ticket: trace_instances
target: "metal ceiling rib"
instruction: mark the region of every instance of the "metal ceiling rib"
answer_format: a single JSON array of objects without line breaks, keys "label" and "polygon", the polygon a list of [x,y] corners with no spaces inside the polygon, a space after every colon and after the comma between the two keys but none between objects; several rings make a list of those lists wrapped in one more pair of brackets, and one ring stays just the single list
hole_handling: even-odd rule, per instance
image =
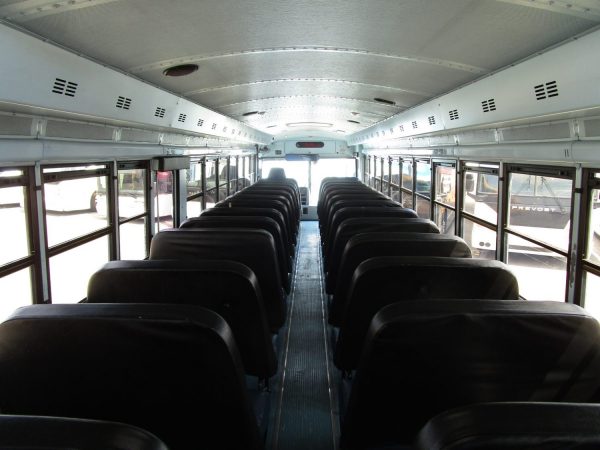
[{"label": "metal ceiling rib", "polygon": [[438,58],[431,58],[415,55],[400,55],[374,52],[367,50],[327,47],[301,47],[281,48],[269,48],[257,49],[213,55],[199,55],[189,56],[185,58],[177,58],[153,63],[128,69],[129,73],[139,74],[145,72],[159,69],[161,70],[174,65],[192,63],[200,63],[217,59],[226,58],[234,58],[238,56],[268,54],[306,52],[347,54],[352,55],[363,55],[427,64],[478,74],[484,74],[488,72],[487,69],[466,64],[454,61],[450,61]]},{"label": "metal ceiling rib", "polygon": [[[68,48],[244,122],[270,133],[286,133],[285,124],[290,121],[331,123],[351,133],[452,90],[593,27],[600,21],[600,6],[596,0],[419,0],[380,0],[373,2],[358,0],[332,0],[325,2],[310,0],[203,0],[53,0],[0,0],[0,17]],[[165,67],[182,63],[197,63],[200,69],[189,77],[171,78],[162,75]],[[395,101],[396,107],[391,108],[373,101],[377,97]],[[250,107],[266,114],[243,117]],[[357,113],[361,124],[350,124],[353,113]],[[319,133],[323,130],[306,128],[306,133]]]}]

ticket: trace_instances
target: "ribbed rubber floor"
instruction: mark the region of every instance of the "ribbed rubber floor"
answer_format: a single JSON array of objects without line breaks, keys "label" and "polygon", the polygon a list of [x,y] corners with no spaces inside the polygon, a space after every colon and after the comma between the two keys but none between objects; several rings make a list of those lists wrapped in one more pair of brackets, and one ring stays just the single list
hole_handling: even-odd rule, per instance
[{"label": "ribbed rubber floor", "polygon": [[277,399],[274,406],[270,434],[267,444],[269,450],[328,450],[337,448],[337,417],[333,405],[337,404],[332,394],[330,374],[330,352],[326,338],[324,315],[324,298],[319,239],[317,222],[302,222],[298,247],[295,274],[292,291],[289,298],[290,306],[287,333],[287,342],[281,355],[283,367],[282,377],[275,388]]}]

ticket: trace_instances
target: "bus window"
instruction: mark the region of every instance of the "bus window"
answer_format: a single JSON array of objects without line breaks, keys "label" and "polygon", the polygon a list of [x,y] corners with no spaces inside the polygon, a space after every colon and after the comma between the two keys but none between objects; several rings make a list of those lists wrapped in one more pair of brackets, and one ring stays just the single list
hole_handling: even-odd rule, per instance
[{"label": "bus window", "polygon": [[320,186],[323,178],[330,176],[349,177],[356,176],[356,165],[354,159],[344,158],[333,158],[331,159],[322,158],[311,162],[311,186],[309,192],[309,206],[315,206],[317,205]]},{"label": "bus window", "polygon": [[391,196],[392,200],[402,203],[401,197],[400,186],[400,166],[401,162],[398,158],[393,158],[391,165]]},{"label": "bus window", "polygon": [[[569,241],[571,204],[572,180],[549,176],[520,173],[510,173],[508,207],[508,257],[507,261],[517,276],[521,295],[528,300],[548,300],[565,301],[567,271],[567,254]],[[535,242],[544,243],[543,247]]]},{"label": "bus window", "polygon": [[455,234],[455,214],[456,192],[456,168],[452,165],[434,164],[435,178],[435,191],[434,220],[443,234]]},{"label": "bus window", "polygon": [[597,265],[600,265],[600,190],[594,189],[592,192],[592,196],[590,208],[591,208],[589,220],[588,233],[588,246],[586,254],[586,259],[591,262]]},{"label": "bus window", "polygon": [[[464,168],[464,188],[462,200],[462,236],[471,248],[474,257],[485,259],[496,259],[496,237],[498,198],[498,177],[497,173],[481,172]],[[480,220],[483,224],[469,218],[469,216]],[[496,166],[489,169],[497,169]]]},{"label": "bus window", "polygon": [[414,208],[413,199],[413,163],[412,159],[402,159],[402,191],[401,202],[404,207],[410,208]]},{"label": "bus window", "polygon": [[[54,169],[49,173],[44,168],[44,176],[48,173],[59,178],[46,179],[43,188],[46,211],[46,221],[48,240],[48,245],[52,246],[103,228],[108,227],[108,221],[105,215],[97,215],[98,186],[106,182],[106,175],[97,176],[93,173],[86,177],[71,179],[60,179],[61,176],[69,177],[73,168],[64,168],[63,172]],[[97,167],[83,168],[91,172]]]},{"label": "bus window", "polygon": [[26,268],[13,272],[9,270],[3,271],[9,263],[29,258],[32,265],[29,247],[26,208],[24,208],[26,192],[24,174],[23,170],[10,169],[0,171],[0,221],[5,232],[0,234],[0,272],[4,272],[0,276],[0,291],[4,294],[0,300],[0,321],[4,319],[18,307],[32,303],[31,281],[31,268]]},{"label": "bus window", "polygon": [[600,291],[600,277],[586,270],[583,275],[583,304],[586,310],[591,314],[598,319],[600,319],[600,297],[598,294]]},{"label": "bus window", "polygon": [[512,173],[510,177],[510,184],[508,214],[508,220],[509,228],[521,234],[527,235],[537,240],[566,251],[568,246],[571,204],[572,180],[546,176]]},{"label": "bus window", "polygon": [[431,163],[428,161],[417,161],[416,164],[417,169],[415,190],[416,194],[416,211],[419,217],[429,219],[431,214],[430,212],[431,204],[430,200],[431,196]]},{"label": "bus window", "polygon": [[156,177],[156,184],[154,201],[155,201],[156,222],[158,225],[158,230],[173,227],[173,172],[169,171],[167,172],[157,172]]},{"label": "bus window", "polygon": [[[25,208],[21,207],[24,203],[24,198],[25,190],[23,186],[0,186],[0,222],[3,228],[11,232],[0,233],[0,265],[8,263],[27,256],[29,252],[27,230],[27,222],[25,214]],[[17,178],[22,176],[22,171],[9,170],[9,171],[0,172],[0,178],[4,181]]]}]

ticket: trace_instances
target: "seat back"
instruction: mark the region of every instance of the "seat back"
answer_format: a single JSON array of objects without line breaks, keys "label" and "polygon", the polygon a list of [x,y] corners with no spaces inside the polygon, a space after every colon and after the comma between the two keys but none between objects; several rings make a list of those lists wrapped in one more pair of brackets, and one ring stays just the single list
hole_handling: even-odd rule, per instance
[{"label": "seat back", "polygon": [[369,258],[383,256],[441,256],[465,258],[471,258],[472,254],[470,248],[464,240],[458,236],[429,233],[401,232],[377,232],[373,233],[361,233],[351,237],[348,241],[337,266],[330,264],[327,276],[327,287],[334,292],[332,307],[338,303],[338,299],[343,303],[354,272],[358,265]]},{"label": "seat back", "polygon": [[467,244],[461,237],[442,234],[426,233],[360,233],[350,238],[340,259],[339,268],[330,267],[327,278],[330,288],[334,292],[329,310],[329,323],[339,326],[343,319],[344,309],[350,295],[351,282],[359,265],[370,258],[389,256],[399,257],[406,256],[416,257],[421,256],[439,256],[455,258],[471,258],[471,250]]},{"label": "seat back", "polygon": [[21,415],[0,415],[0,449],[21,449],[52,450],[61,449],[84,450],[168,450],[165,444],[154,435],[140,428],[121,423],[106,421],[58,417]]},{"label": "seat back", "polygon": [[293,256],[295,251],[292,239],[288,234],[284,216],[277,210],[273,208],[247,207],[238,207],[234,208],[210,208],[203,211],[202,212],[199,217],[211,217],[215,216],[222,217],[250,216],[259,217],[268,217],[276,221],[280,228],[289,255]]},{"label": "seat back", "polygon": [[335,232],[343,221],[349,218],[358,217],[385,217],[408,218],[418,218],[417,213],[413,209],[403,207],[397,203],[377,202],[376,206],[371,205],[353,206],[344,207],[336,211],[327,225],[322,231],[323,242],[326,250],[334,237]]},{"label": "seat back", "polygon": [[449,257],[404,257],[382,257],[372,258],[360,264],[354,273],[345,303],[342,306],[339,335],[334,354],[334,360],[339,369],[350,370],[356,368],[371,320],[380,309],[392,303],[420,299],[426,300],[434,298],[449,299],[466,299],[519,300],[517,279],[507,265],[501,262]]},{"label": "seat back", "polygon": [[192,442],[199,447],[215,449],[249,448],[256,449],[261,447],[257,424],[247,395],[243,371],[233,336],[225,320],[211,310],[187,305],[138,304],[70,304],[66,305],[35,305],[22,307],[0,325],[0,408],[5,414],[57,416],[116,421],[130,424],[153,433],[172,450],[187,450]]},{"label": "seat back", "polygon": [[324,259],[326,271],[328,270],[329,265],[338,266],[340,258],[348,239],[356,234],[367,232],[409,232],[432,233],[440,233],[439,229],[435,223],[428,219],[416,218],[374,217],[356,217],[344,220],[334,231],[332,240],[325,250]]},{"label": "seat back", "polygon": [[600,330],[597,321],[580,307],[568,303],[550,302],[456,300],[417,301],[396,302],[378,312],[371,323],[342,424],[342,445],[349,449],[356,449],[402,443],[409,445],[426,422],[439,413],[456,407],[483,402],[525,401],[597,403],[600,399],[599,391],[600,385]]},{"label": "seat back", "polygon": [[364,199],[356,198],[345,198],[337,200],[331,203],[325,213],[325,219],[321,230],[326,238],[326,243],[330,242],[332,235],[330,230],[336,230],[332,222],[335,215],[340,209],[354,207],[368,207],[395,208],[402,207],[401,204],[385,197],[376,198],[369,196]]},{"label": "seat back", "polygon": [[284,323],[286,314],[285,295],[281,280],[273,238],[266,230],[224,228],[222,229],[167,229],[156,234],[151,242],[150,253],[150,260],[229,260],[236,261],[245,265],[256,275],[262,296],[270,330],[276,333]]},{"label": "seat back", "polygon": [[600,447],[600,404],[538,402],[503,402],[477,404],[456,408],[438,415],[429,421],[419,433],[415,442],[414,450],[478,450],[501,449],[511,450],[532,449],[557,449],[586,450]]},{"label": "seat back", "polygon": [[280,212],[284,219],[284,224],[289,238],[294,245],[296,242],[297,224],[289,218],[291,218],[288,208],[284,203],[278,200],[268,199],[239,199],[234,198],[230,199],[227,199],[217,203],[213,209],[234,209],[239,207],[244,208],[272,208]]},{"label": "seat back", "polygon": [[268,378],[277,372],[277,363],[257,278],[249,268],[239,262],[214,260],[191,261],[163,260],[143,260],[139,261],[110,261],[91,276],[88,286],[87,303],[149,303],[186,304],[200,306],[214,311],[226,320],[234,335],[246,373],[262,378]]},{"label": "seat back", "polygon": [[268,193],[251,190],[246,190],[235,194],[223,200],[223,204],[230,201],[263,200],[276,200],[285,206],[285,215],[292,224],[299,220],[299,211],[292,199],[285,194],[279,193]]},{"label": "seat back", "polygon": [[276,221],[269,217],[251,216],[200,216],[188,219],[181,223],[180,228],[242,228],[263,229],[267,231],[272,235],[275,242],[281,273],[283,278],[287,283],[287,274],[291,273],[292,265],[292,261],[289,256],[286,242],[284,242],[283,235],[280,227]]}]

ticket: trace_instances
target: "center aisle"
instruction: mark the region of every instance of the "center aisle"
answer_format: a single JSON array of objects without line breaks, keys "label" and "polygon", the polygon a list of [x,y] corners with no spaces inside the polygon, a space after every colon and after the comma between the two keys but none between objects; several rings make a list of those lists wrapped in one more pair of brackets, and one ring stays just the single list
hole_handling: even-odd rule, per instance
[{"label": "center aisle", "polygon": [[292,290],[289,299],[290,304],[287,333],[287,344],[280,356],[283,367],[282,377],[275,387],[276,398],[270,437],[267,443],[268,450],[329,450],[337,448],[337,427],[336,401],[333,397],[331,373],[331,352],[326,338],[325,305],[318,225],[316,221],[306,221],[301,223],[295,273]]}]

